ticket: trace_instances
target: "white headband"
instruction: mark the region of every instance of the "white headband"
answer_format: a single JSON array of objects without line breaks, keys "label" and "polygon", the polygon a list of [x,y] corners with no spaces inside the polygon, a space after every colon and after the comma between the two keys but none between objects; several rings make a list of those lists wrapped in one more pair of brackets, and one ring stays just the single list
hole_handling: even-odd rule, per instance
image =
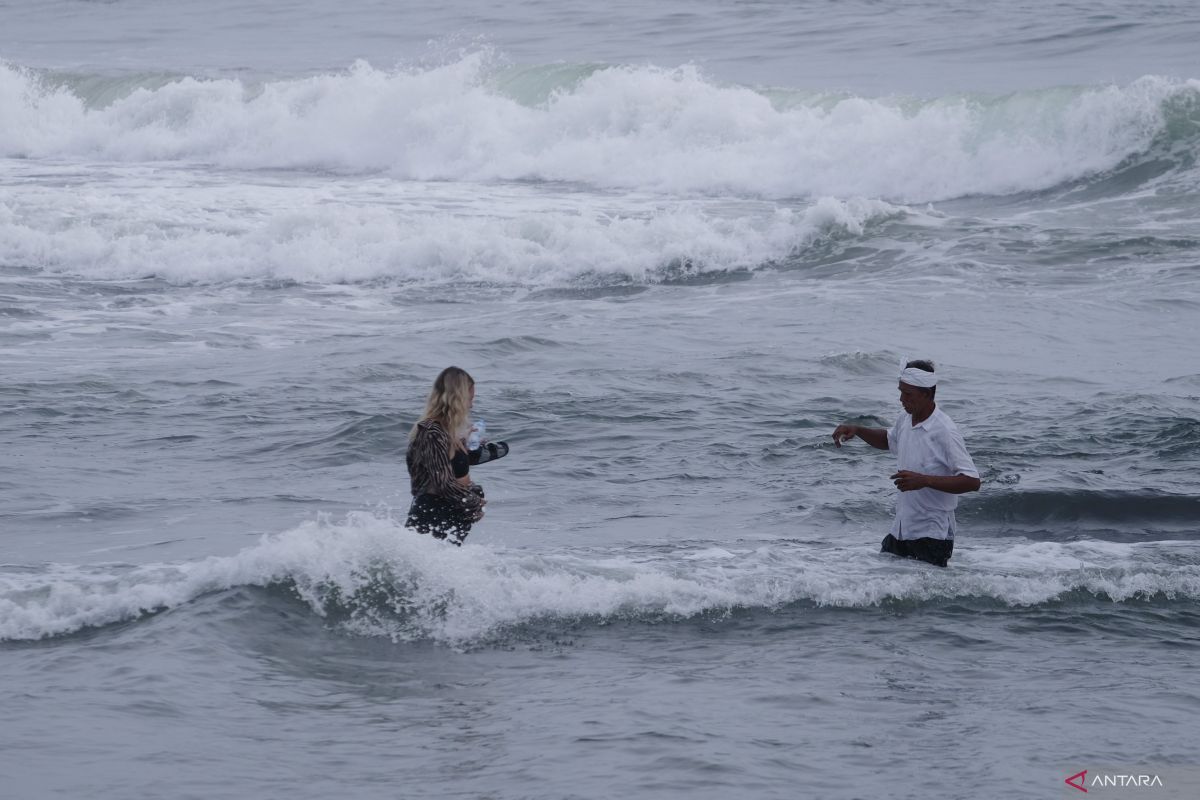
[{"label": "white headband", "polygon": [[900,382],[913,386],[921,388],[931,388],[937,386],[937,377],[935,373],[923,370],[913,367],[903,369],[900,373],[899,378]]}]

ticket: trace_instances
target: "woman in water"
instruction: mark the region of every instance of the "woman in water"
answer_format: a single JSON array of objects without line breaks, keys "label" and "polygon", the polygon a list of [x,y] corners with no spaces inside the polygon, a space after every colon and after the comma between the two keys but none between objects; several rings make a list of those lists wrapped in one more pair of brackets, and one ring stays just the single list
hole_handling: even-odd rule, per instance
[{"label": "woman in water", "polygon": [[483,489],[469,479],[469,464],[479,462],[478,451],[470,453],[464,438],[475,393],[474,381],[466,371],[452,366],[443,370],[436,378],[421,419],[411,430],[406,460],[411,482],[413,500],[405,527],[461,545],[474,523],[482,519],[485,502]]}]

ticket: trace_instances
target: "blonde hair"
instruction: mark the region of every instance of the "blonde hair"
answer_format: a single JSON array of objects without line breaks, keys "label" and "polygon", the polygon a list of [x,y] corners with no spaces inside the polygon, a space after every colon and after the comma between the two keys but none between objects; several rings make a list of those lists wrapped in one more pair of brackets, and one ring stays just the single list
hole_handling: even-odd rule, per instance
[{"label": "blonde hair", "polygon": [[[464,448],[461,438],[465,435],[471,406],[471,391],[474,386],[474,379],[463,369],[451,365],[444,370],[436,377],[420,421],[437,421],[451,437],[452,445],[451,453]],[[418,432],[415,424],[409,435],[410,442]]]}]

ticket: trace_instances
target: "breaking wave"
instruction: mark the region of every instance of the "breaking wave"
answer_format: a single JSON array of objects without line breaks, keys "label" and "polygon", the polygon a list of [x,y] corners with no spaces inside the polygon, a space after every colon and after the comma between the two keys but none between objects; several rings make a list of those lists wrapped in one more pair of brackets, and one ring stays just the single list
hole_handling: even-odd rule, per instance
[{"label": "breaking wave", "polygon": [[1002,95],[956,95],[936,98],[872,97],[788,90],[762,90],[716,83],[694,68],[595,66],[497,67],[487,53],[478,53],[433,69],[385,71],[360,62],[345,72],[261,83],[160,75],[114,78],[39,74],[0,62],[0,157],[37,159],[100,159],[118,162],[197,162],[238,169],[292,169],[374,174],[421,181],[567,181],[596,188],[680,194],[731,194],[768,198],[863,196],[901,204],[1038,190],[1122,168],[1141,158],[1193,159],[1200,115],[1200,82],[1148,76],[1125,86],[1066,87]]},{"label": "breaking wave", "polygon": [[869,545],[833,547],[796,542],[663,544],[534,553],[477,545],[456,549],[406,531],[387,518],[359,512],[339,522],[311,522],[231,556],[186,563],[131,566],[6,568],[0,572],[0,640],[36,640],[126,621],[186,605],[202,595],[246,586],[285,587],[334,627],[359,635],[388,637],[396,641],[431,640],[456,645],[479,643],[516,626],[586,620],[667,621],[743,609],[775,610],[791,606],[866,608],[892,603],[923,604],[978,599],[1019,608],[1081,598],[1118,603],[1152,600],[1200,600],[1200,564],[1187,543],[1120,544],[1105,542],[973,542],[946,571],[878,556],[873,538]]}]

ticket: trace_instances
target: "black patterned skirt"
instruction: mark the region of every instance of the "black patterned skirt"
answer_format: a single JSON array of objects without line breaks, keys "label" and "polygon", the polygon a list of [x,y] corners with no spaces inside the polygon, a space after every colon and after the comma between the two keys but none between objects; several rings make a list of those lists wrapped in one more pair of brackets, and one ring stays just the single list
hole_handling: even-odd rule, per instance
[{"label": "black patterned skirt", "polygon": [[[416,495],[409,510],[405,526],[422,534],[428,534],[438,539],[448,539],[454,544],[460,546],[469,533],[474,522],[473,515],[465,504],[460,499],[427,494]],[[471,491],[482,498],[483,490],[477,485],[471,485]]]}]

